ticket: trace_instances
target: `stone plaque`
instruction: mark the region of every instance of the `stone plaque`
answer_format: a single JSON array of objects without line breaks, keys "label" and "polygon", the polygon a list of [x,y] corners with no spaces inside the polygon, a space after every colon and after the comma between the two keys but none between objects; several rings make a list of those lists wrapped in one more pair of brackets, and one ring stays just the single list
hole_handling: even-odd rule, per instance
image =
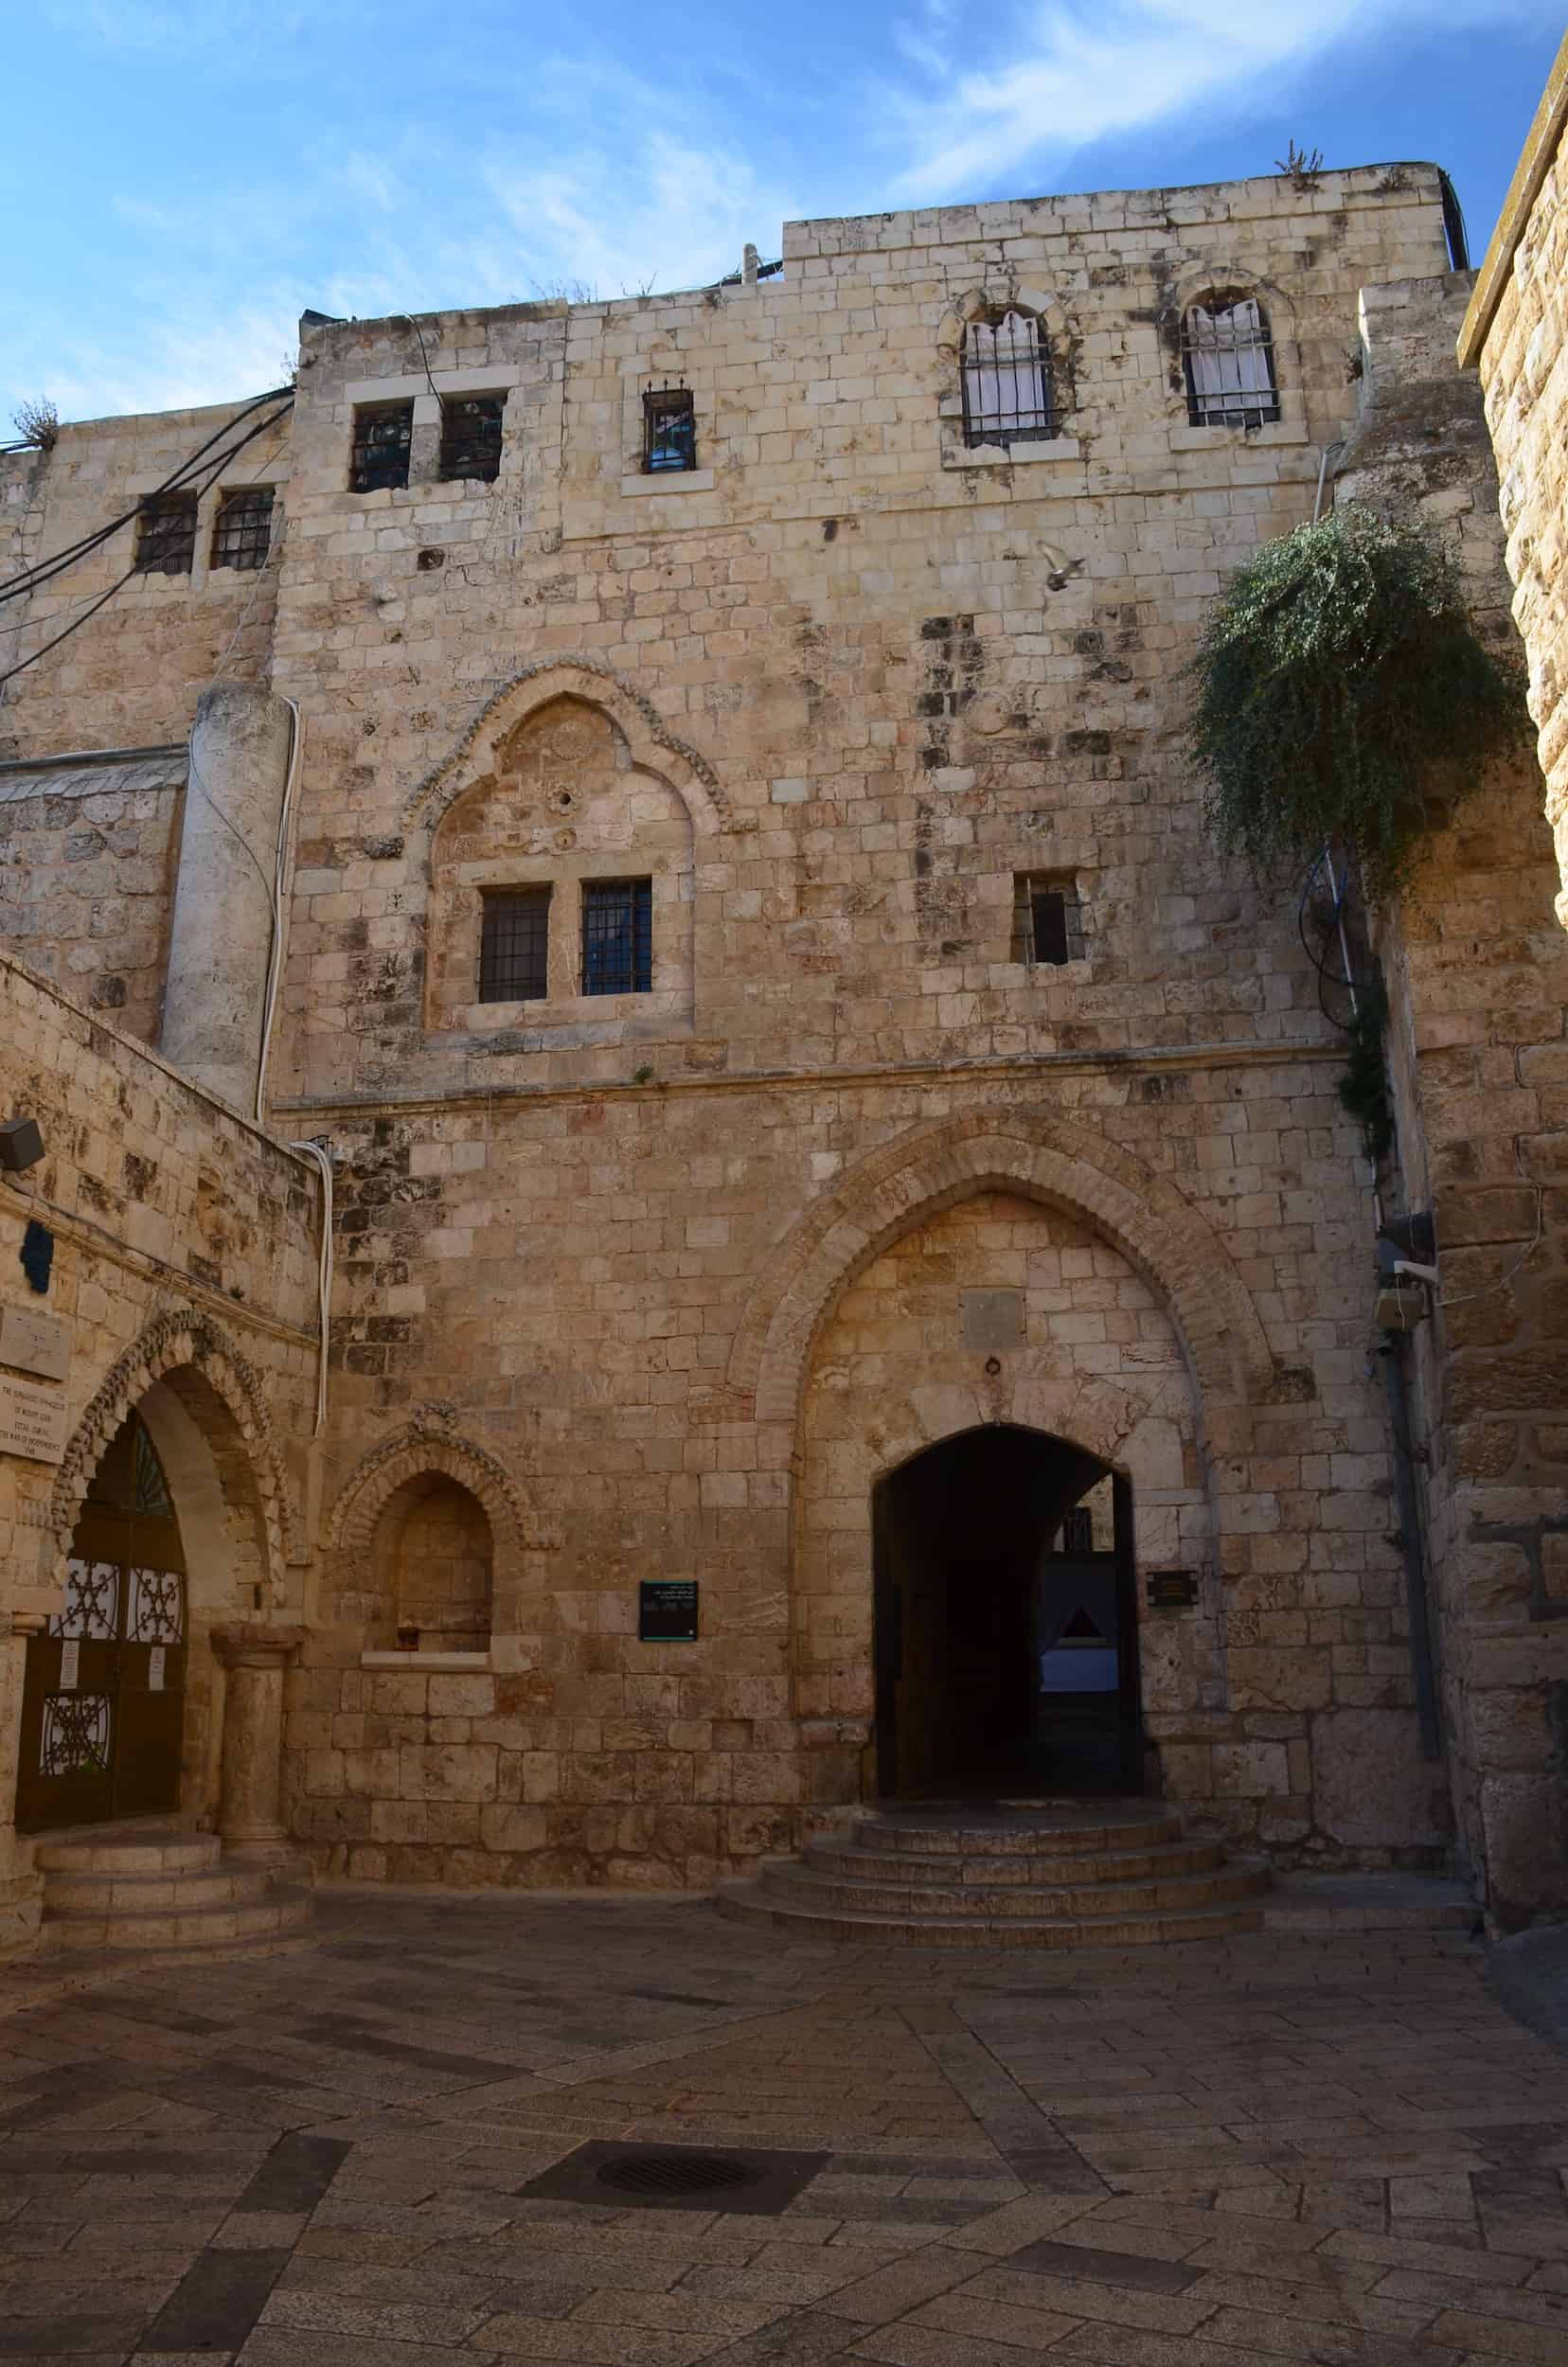
[{"label": "stone plaque", "polygon": [[966,1290],[960,1293],[962,1345],[975,1352],[989,1355],[1017,1350],[1025,1344],[1025,1303],[1023,1290],[1016,1289]]},{"label": "stone plaque", "polygon": [[63,1461],[66,1443],[67,1412],[64,1393],[57,1388],[0,1373],[0,1452],[53,1464]]},{"label": "stone plaque", "polygon": [[698,1639],[698,1581],[693,1579],[641,1580],[639,1588],[639,1641],[685,1641]]},{"label": "stone plaque", "polygon": [[0,1308],[0,1363],[58,1381],[67,1379],[70,1357],[70,1333],[67,1324],[55,1316],[16,1307]]}]

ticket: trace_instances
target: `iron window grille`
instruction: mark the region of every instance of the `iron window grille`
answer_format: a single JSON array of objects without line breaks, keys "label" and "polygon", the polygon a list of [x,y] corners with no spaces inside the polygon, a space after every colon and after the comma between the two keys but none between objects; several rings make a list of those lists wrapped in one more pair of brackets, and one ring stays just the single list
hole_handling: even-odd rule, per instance
[{"label": "iron window grille", "polygon": [[270,551],[275,494],[273,488],[249,488],[223,494],[215,522],[210,561],[212,568],[230,567],[245,570],[259,570],[265,563]]},{"label": "iron window grille", "polygon": [[484,893],[483,899],[479,989],[480,1002],[515,1002],[545,999],[547,992],[548,917],[551,889],[543,887]]},{"label": "iron window grille", "polygon": [[505,396],[450,397],[442,400],[439,476],[444,481],[462,480],[495,481],[500,470]]},{"label": "iron window grille", "polygon": [[194,491],[167,494],[147,502],[139,511],[134,564],[137,571],[174,574],[192,572],[197,526],[197,497]]},{"label": "iron window grille", "polygon": [[1070,1509],[1064,1518],[1061,1535],[1060,1550],[1064,1555],[1090,1554],[1094,1551],[1094,1514],[1090,1507],[1081,1505]]},{"label": "iron window grille", "polygon": [[994,321],[974,321],[966,328],[963,346],[962,381],[965,443],[970,446],[1051,439],[1057,433],[1049,362],[1040,341],[1038,321],[1031,316],[1009,311]]},{"label": "iron window grille", "polygon": [[1074,881],[1057,876],[1024,874],[1015,876],[1012,959],[1033,967],[1059,967],[1082,957],[1084,952],[1081,911]]},{"label": "iron window grille", "polygon": [[644,472],[649,473],[693,470],[696,464],[694,400],[690,389],[668,386],[644,393]]},{"label": "iron window grille", "polygon": [[1216,292],[1189,308],[1184,316],[1182,341],[1190,424],[1256,429],[1281,418],[1273,345],[1267,313],[1256,297]]},{"label": "iron window grille", "polygon": [[350,490],[361,493],[377,489],[404,488],[408,485],[413,418],[412,400],[356,408],[350,467]]},{"label": "iron window grille", "polygon": [[644,879],[584,883],[582,916],[583,991],[586,996],[650,992],[651,988],[651,881]]}]

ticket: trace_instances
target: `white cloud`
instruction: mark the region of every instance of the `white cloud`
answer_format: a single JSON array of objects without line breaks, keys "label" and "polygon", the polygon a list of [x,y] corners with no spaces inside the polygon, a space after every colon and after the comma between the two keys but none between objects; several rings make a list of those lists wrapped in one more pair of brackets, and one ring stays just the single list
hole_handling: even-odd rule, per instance
[{"label": "white cloud", "polygon": [[[927,0],[924,13],[905,26],[904,49],[942,88],[913,99],[907,93],[888,93],[888,120],[904,159],[895,169],[890,194],[897,200],[932,202],[1061,160],[1100,139],[1175,117],[1203,104],[1236,103],[1286,70],[1323,57],[1343,43],[1385,38],[1406,24],[1417,33],[1555,19],[1544,0],[1386,0],[1373,12],[1350,0],[1037,0],[999,21],[991,11],[989,51],[1002,60],[947,79],[954,48],[942,0]],[[971,15],[971,55],[982,19],[978,9]]]}]

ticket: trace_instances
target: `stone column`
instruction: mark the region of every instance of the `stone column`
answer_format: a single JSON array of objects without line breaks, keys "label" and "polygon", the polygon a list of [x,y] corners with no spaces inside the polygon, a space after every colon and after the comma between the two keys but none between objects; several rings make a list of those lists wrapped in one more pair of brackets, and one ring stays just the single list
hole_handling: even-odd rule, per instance
[{"label": "stone column", "polygon": [[[16,1792],[17,1759],[27,1641],[46,1626],[46,1614],[12,1612],[9,1617],[9,1640],[0,1642],[0,1963],[29,1951],[37,1940],[42,1906],[42,1879],[32,1868],[29,1849],[9,1822]],[[0,1634],[8,1622],[0,1613]]]},{"label": "stone column", "polygon": [[271,888],[290,756],[292,719],[286,703],[259,686],[223,682],[209,685],[199,701],[192,735],[159,1048],[165,1057],[202,1085],[250,1114],[254,1105],[263,1003],[273,925]]},{"label": "stone column", "polygon": [[284,1672],[303,1640],[303,1628],[236,1622],[213,1630],[213,1646],[227,1674],[223,1717],[219,1831],[227,1856],[261,1862],[280,1862],[293,1855],[282,1815],[282,1752]]}]

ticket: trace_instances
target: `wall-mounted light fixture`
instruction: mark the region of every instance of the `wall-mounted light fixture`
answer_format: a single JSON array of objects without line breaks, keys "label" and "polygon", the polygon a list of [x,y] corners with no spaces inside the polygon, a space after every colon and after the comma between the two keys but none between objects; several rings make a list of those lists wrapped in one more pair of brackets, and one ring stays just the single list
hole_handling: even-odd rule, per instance
[{"label": "wall-mounted light fixture", "polygon": [[30,1168],[43,1158],[45,1148],[40,1129],[32,1118],[18,1117],[0,1124],[0,1169],[16,1173]]}]

